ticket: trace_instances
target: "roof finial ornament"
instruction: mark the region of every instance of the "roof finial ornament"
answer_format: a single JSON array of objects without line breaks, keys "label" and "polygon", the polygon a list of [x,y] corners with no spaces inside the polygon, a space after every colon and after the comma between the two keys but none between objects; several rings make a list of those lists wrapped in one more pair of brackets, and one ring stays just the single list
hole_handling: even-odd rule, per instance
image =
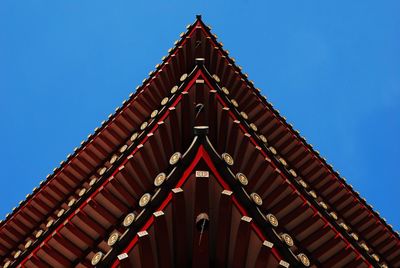
[{"label": "roof finial ornament", "polygon": [[197,14],[196,17],[197,20],[201,20],[202,16],[201,14]]}]

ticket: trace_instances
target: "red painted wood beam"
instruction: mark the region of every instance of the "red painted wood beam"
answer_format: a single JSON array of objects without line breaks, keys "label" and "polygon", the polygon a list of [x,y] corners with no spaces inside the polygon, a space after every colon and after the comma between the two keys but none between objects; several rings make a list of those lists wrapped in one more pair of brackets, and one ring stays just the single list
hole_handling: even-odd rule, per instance
[{"label": "red painted wood beam", "polygon": [[80,257],[82,253],[82,249],[73,243],[73,240],[70,240],[64,237],[64,236],[60,234],[56,234],[52,237],[54,237],[55,241],[57,241],[65,250],[70,252],[76,256],[76,258]]},{"label": "red painted wood beam", "polygon": [[167,224],[166,216],[162,211],[158,211],[153,213],[154,219],[154,232],[157,249],[158,266],[161,268],[171,268],[172,264],[170,240]]},{"label": "red painted wood beam", "polygon": [[247,257],[248,247],[249,242],[250,238],[251,223],[252,219],[251,218],[247,216],[243,216],[240,221],[236,237],[236,241],[235,241],[232,265],[233,268],[238,268],[245,267]]},{"label": "red painted wood beam", "polygon": [[146,268],[155,268],[156,266],[154,261],[155,259],[152,248],[150,240],[150,237],[147,231],[140,231],[142,232],[138,232],[139,242],[138,241],[139,249],[139,254],[141,263],[141,267]]},{"label": "red painted wood beam", "polygon": [[268,241],[264,241],[260,249],[255,262],[254,268],[261,268],[270,267],[270,261],[272,256],[271,249],[273,246],[273,244],[272,243]]},{"label": "red painted wood beam", "polygon": [[231,225],[232,211],[232,203],[231,199],[232,195],[232,191],[224,190],[221,194],[218,211],[218,218],[216,244],[216,252],[214,257],[216,261],[216,266],[221,267],[226,263],[228,256],[228,251],[230,240]]},{"label": "red painted wood beam", "polygon": [[184,198],[184,191],[180,188],[174,188],[172,192],[173,224],[173,238],[174,252],[175,256],[174,258],[176,267],[187,267],[189,263],[188,254],[188,248],[186,232],[182,232],[187,224],[186,221],[186,210],[185,208],[186,204]]},{"label": "red painted wood beam", "polygon": [[94,243],[94,239],[87,234],[83,232],[75,225],[70,221],[64,226],[75,236],[75,237],[85,243],[88,247],[92,245]]}]

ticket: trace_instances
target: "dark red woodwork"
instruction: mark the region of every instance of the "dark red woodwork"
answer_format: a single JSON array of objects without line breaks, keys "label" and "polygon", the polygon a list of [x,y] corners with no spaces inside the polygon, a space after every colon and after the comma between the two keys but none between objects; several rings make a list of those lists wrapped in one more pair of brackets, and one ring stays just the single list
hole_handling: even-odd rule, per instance
[{"label": "dark red woodwork", "polygon": [[[199,17],[176,45],[130,98],[99,128],[31,195],[0,225],[0,265],[16,267],[90,267],[95,256],[99,256],[97,266],[146,267],[267,267],[304,266],[308,260],[311,267],[345,267],[400,266],[400,240],[398,235],[299,135],[266,100],[236,65]],[[137,217],[129,226],[125,226],[125,216],[133,212]],[[159,173],[165,173],[166,178],[159,186],[153,182]],[[226,152],[234,159],[232,164],[227,163],[220,157]],[[247,178],[247,185],[238,181],[236,173],[243,173]],[[273,214],[280,223],[276,226],[267,219],[268,214]],[[170,157],[177,152],[182,155],[171,165]],[[290,234],[293,245],[283,239],[281,234]],[[116,231],[119,235],[117,240],[110,243],[109,238]],[[257,204],[252,197],[256,193],[261,199],[263,204]],[[142,198],[149,196],[149,200],[141,207]]]}]

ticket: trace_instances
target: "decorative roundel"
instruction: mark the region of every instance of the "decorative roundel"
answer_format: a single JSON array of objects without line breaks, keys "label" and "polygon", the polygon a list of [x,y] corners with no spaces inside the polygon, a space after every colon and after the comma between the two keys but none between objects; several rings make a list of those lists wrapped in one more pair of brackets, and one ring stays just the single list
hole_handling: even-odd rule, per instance
[{"label": "decorative roundel", "polygon": [[341,225],[340,226],[347,231],[349,230],[348,226],[344,223],[343,222],[339,224]]},{"label": "decorative roundel", "polygon": [[237,108],[239,107],[239,105],[235,99],[231,99],[231,103]]},{"label": "decorative roundel", "polygon": [[52,224],[53,226],[54,221],[55,220],[51,219],[47,222],[46,227],[49,228]]},{"label": "decorative roundel", "polygon": [[97,181],[97,178],[92,178],[89,183],[89,185],[90,187],[94,185]]},{"label": "decorative roundel", "polygon": [[122,146],[119,151],[121,153],[125,152],[125,151],[128,147],[126,144]]},{"label": "decorative roundel", "polygon": [[261,206],[263,202],[261,197],[256,193],[252,193],[250,196],[253,201],[256,205]]},{"label": "decorative roundel", "polygon": [[215,81],[219,83],[220,82],[220,78],[215,74],[212,75],[212,76]]},{"label": "decorative roundel", "polygon": [[180,81],[183,82],[188,76],[188,74],[187,73],[183,74],[180,78]]},{"label": "decorative roundel", "polygon": [[169,161],[170,165],[175,165],[179,161],[181,157],[181,153],[180,152],[176,152],[170,157]]},{"label": "decorative roundel", "polygon": [[312,189],[309,193],[314,199],[318,197],[317,196],[316,194]]},{"label": "decorative roundel", "polygon": [[176,86],[172,87],[171,92],[170,90],[171,94],[172,94],[176,93],[178,89],[178,86],[174,85]]},{"label": "decorative roundel", "polygon": [[72,199],[68,202],[68,206],[71,207],[73,206],[76,201],[76,199],[72,198],[74,199]]},{"label": "decorative roundel", "polygon": [[30,247],[32,243],[32,240],[28,240],[25,244],[24,246],[25,248],[26,249]]},{"label": "decorative roundel", "polygon": [[126,215],[123,222],[123,226],[126,227],[130,226],[132,224],[136,217],[134,213],[130,213]]},{"label": "decorative roundel", "polygon": [[17,259],[20,255],[21,254],[21,250],[19,250],[14,254],[14,258]]},{"label": "decorative roundel", "polygon": [[301,253],[297,255],[297,257],[303,265],[307,267],[310,266],[310,262],[308,258],[304,253]]},{"label": "decorative roundel", "polygon": [[263,135],[259,135],[260,140],[264,143],[267,143],[267,138]]},{"label": "decorative roundel", "polygon": [[241,116],[246,120],[248,119],[248,115],[244,112],[242,112],[244,111],[240,112]]},{"label": "decorative roundel", "polygon": [[337,214],[334,212],[330,212],[330,216],[335,220],[339,219],[338,218]]},{"label": "decorative roundel", "polygon": [[229,95],[230,92],[229,91],[226,87],[222,87],[222,91],[227,95]]},{"label": "decorative roundel", "polygon": [[380,261],[380,259],[378,255],[374,253],[375,254],[370,255],[378,262]]},{"label": "decorative roundel", "polygon": [[269,149],[273,155],[276,155],[277,153],[276,149],[274,147],[270,146]]},{"label": "decorative roundel", "polygon": [[285,159],[281,158],[279,158],[279,161],[282,165],[287,166],[287,163]]},{"label": "decorative roundel", "polygon": [[170,98],[166,97],[162,99],[161,104],[163,106],[167,104],[169,100],[169,99]]},{"label": "decorative roundel", "polygon": [[113,232],[109,237],[107,241],[107,244],[110,246],[112,246],[118,241],[119,237],[119,233],[115,232]]},{"label": "decorative roundel", "polygon": [[107,169],[106,167],[103,167],[99,169],[98,172],[100,176],[104,174]]},{"label": "decorative roundel", "polygon": [[81,197],[86,193],[86,189],[84,188],[83,188],[79,191],[78,195]]},{"label": "decorative roundel", "polygon": [[138,134],[136,131],[131,137],[130,139],[132,142],[135,141],[138,136]]},{"label": "decorative roundel", "polygon": [[38,238],[43,234],[43,230],[38,230],[40,231],[36,232],[35,237]]},{"label": "decorative roundel", "polygon": [[308,188],[308,187],[307,183],[302,180],[299,180],[298,183],[304,188]]},{"label": "decorative roundel", "polygon": [[369,247],[364,243],[361,243],[360,245],[364,250],[368,252],[369,251]]},{"label": "decorative roundel", "polygon": [[258,130],[257,126],[253,123],[250,123],[250,127],[253,131],[257,132]]},{"label": "decorative roundel", "polygon": [[354,233],[351,233],[351,237],[352,236],[354,240],[358,241],[359,239],[358,235]]},{"label": "decorative roundel", "polygon": [[277,227],[279,223],[277,217],[272,214],[267,214],[266,217],[272,226]]},{"label": "decorative roundel", "polygon": [[319,205],[326,210],[328,209],[328,208],[325,202],[321,201],[320,203],[319,201]]},{"label": "decorative roundel", "polygon": [[297,173],[292,169],[290,169],[289,172],[293,177],[297,177]]},{"label": "decorative roundel", "polygon": [[154,184],[157,188],[158,187],[163,184],[163,183],[166,179],[166,174],[164,173],[159,173],[154,180]]},{"label": "decorative roundel", "polygon": [[91,264],[94,266],[98,264],[101,260],[103,256],[103,253],[102,252],[98,252],[92,257]]},{"label": "decorative roundel", "polygon": [[247,175],[245,175],[242,173],[237,173],[236,175],[236,179],[244,186],[246,186],[248,184],[248,180],[246,176]]},{"label": "decorative roundel", "polygon": [[152,118],[156,117],[158,113],[158,110],[154,110],[154,112],[153,110],[150,116]]},{"label": "decorative roundel", "polygon": [[60,217],[64,214],[65,210],[63,209],[59,210],[59,212],[57,214],[58,217]]},{"label": "decorative roundel", "polygon": [[149,125],[148,124],[147,122],[143,122],[140,127],[141,130],[147,129],[145,128]]},{"label": "decorative roundel", "polygon": [[149,202],[151,198],[151,195],[148,193],[146,193],[140,198],[139,203],[140,207],[145,207]]},{"label": "decorative roundel", "polygon": [[3,268],[8,268],[11,263],[11,261],[7,261],[4,265]]},{"label": "decorative roundel", "polygon": [[223,153],[222,155],[222,159],[226,162],[225,163],[231,166],[234,164],[234,160],[233,160],[232,156],[227,153]]},{"label": "decorative roundel", "polygon": [[284,242],[290,247],[292,247],[294,244],[293,240],[289,234],[283,233],[281,236]]}]

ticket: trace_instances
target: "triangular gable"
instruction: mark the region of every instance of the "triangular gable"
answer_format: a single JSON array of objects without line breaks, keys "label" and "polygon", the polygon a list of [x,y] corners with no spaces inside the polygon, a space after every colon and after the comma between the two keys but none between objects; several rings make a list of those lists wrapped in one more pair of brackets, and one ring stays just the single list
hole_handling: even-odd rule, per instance
[{"label": "triangular gable", "polygon": [[[241,128],[246,129],[249,140],[265,151],[275,164],[280,164],[279,170],[286,176],[292,176],[295,182],[291,187],[299,188],[296,183],[306,189],[300,191],[325,220],[347,241],[351,240],[348,248],[358,248],[354,251],[364,251],[360,254],[372,263],[381,263],[379,255],[394,265],[400,263],[399,239],[383,221],[362,201],[356,196],[346,183],[340,179],[312,149],[285,121],[259,93],[235,65],[201,20],[197,20],[182,37],[163,64],[157,67],[157,69],[131,99],[106,122],[101,130],[109,131],[102,136],[99,129],[83,146],[66,164],[37,191],[42,191],[42,197],[38,197],[38,192],[17,210],[15,214],[22,213],[18,217],[13,214],[1,228],[0,237],[8,245],[0,247],[0,251],[10,253],[10,246],[14,249],[15,240],[21,241],[21,237],[26,237],[30,230],[37,228],[34,222],[42,222],[41,227],[46,224],[49,210],[54,215],[58,213],[58,199],[63,200],[65,192],[78,190],[89,179],[90,169],[96,168],[109,164],[109,157],[113,156],[129,142],[132,129],[140,129],[143,122],[150,123],[148,119],[154,108],[158,113],[159,102],[169,94],[170,90],[187,70],[183,66],[193,68],[196,64],[195,58],[208,55],[202,62],[207,79],[214,83],[210,88],[218,88],[217,98],[223,99],[234,113]],[[225,147],[233,138],[226,131],[225,121],[220,118],[209,121],[211,137],[225,142],[216,143],[216,147]],[[186,113],[188,109],[192,114],[194,109],[193,104],[186,101],[180,113],[184,113],[184,118],[177,114],[173,115],[180,118],[175,124],[182,124],[182,120],[191,119]],[[341,257],[350,259],[356,256],[349,252],[344,252]],[[173,140],[174,131],[173,127],[164,134]],[[338,240],[324,245],[327,249],[337,246]],[[315,230],[311,237],[319,237],[325,233]],[[195,101],[204,102],[205,96],[198,94]],[[189,129],[181,136],[187,139],[192,136]],[[67,164],[75,167],[74,172],[67,171]],[[139,165],[146,166],[146,159],[141,159]],[[230,146],[239,150],[246,150],[244,146],[240,147]],[[285,189],[292,184],[287,184],[276,189]],[[343,213],[353,207],[357,208],[350,213]],[[97,154],[90,150],[89,145],[96,149]],[[323,258],[322,253],[318,253],[316,259]],[[65,191],[56,193],[59,186]],[[312,247],[312,243],[304,242],[307,247]],[[199,115],[198,122],[205,120]],[[62,174],[59,179],[55,179],[57,174]],[[78,155],[87,157],[79,160]],[[96,136],[100,143],[94,142]],[[76,170],[80,170],[81,174],[76,174]],[[352,199],[351,203],[346,203],[348,199]],[[149,130],[144,127],[144,134]],[[225,97],[219,93],[224,91]],[[217,116],[227,116],[223,113]],[[181,144],[181,150],[186,147]],[[250,170],[256,175],[256,170]],[[194,47],[201,47],[197,51]],[[29,208],[23,207],[30,204]],[[222,123],[215,125],[217,121]],[[281,195],[278,191],[275,195]],[[49,200],[53,201],[46,205]]]},{"label": "triangular gable", "polygon": [[[254,157],[254,153],[250,152],[250,156],[248,157],[250,149],[246,148],[250,146],[254,149],[251,150],[256,150],[259,154],[262,148],[257,145],[259,142],[259,138],[253,132],[250,136],[251,131],[250,124],[248,124],[239,116],[244,116],[238,114],[234,108],[234,105],[222,94],[225,94],[223,90],[219,89],[217,85],[213,82],[211,76],[207,74],[207,69],[200,68],[197,73],[194,72],[192,78],[188,79],[188,86],[196,82],[196,90],[190,92],[194,92],[193,100],[201,100],[206,96],[210,96],[214,94],[214,101],[210,101],[208,104],[204,102],[206,109],[204,110],[221,111],[213,116],[211,116],[212,112],[207,116],[211,125],[211,123],[218,124],[210,128],[210,132],[214,132],[211,138],[215,140],[219,146],[224,145],[216,150],[221,151],[225,151],[234,150],[229,152],[236,156],[242,154],[245,159],[242,164],[243,170],[245,173],[250,175],[251,173],[249,168],[256,168],[260,166],[260,162],[252,162],[257,159],[251,159],[251,157]],[[179,141],[181,137],[178,135],[183,135],[183,132],[179,134],[179,132],[174,132],[175,129],[179,129],[179,120],[177,119],[175,123],[171,121],[169,130],[164,131],[164,137],[169,137],[168,139],[172,138],[177,135],[176,140]],[[179,114],[193,113],[194,108],[192,103],[190,106],[191,101],[186,97],[186,101],[183,102],[179,113],[175,113],[175,117]],[[76,235],[79,234],[77,230],[82,229],[82,222],[74,222],[70,217],[69,219],[72,223],[72,225],[68,223],[66,228],[70,232],[74,232],[75,238],[80,238]],[[283,189],[281,190],[277,189],[272,193],[268,196],[279,196],[282,198],[281,194],[282,190],[293,188],[291,184],[286,182],[282,175],[280,179],[284,184],[280,183],[279,187]],[[347,258],[346,263],[354,261],[362,263],[361,259],[356,258],[358,255],[350,252],[348,247],[346,247],[346,253],[343,257]],[[319,253],[316,256],[315,263],[319,263],[321,260],[324,261],[334,262],[340,261],[332,255],[330,259],[326,255]],[[331,249],[336,247],[336,252],[340,247],[347,245],[340,242],[342,238],[340,239],[335,239],[334,243],[323,244],[326,250]],[[108,221],[108,225],[115,224],[111,216],[107,215],[107,211],[103,211],[103,217]],[[35,254],[39,253],[37,251],[41,250],[49,255],[51,251],[49,247],[48,247],[38,249],[37,247],[33,252]],[[80,218],[84,217],[88,214],[94,213],[94,211],[88,210],[83,213],[76,211],[78,212],[77,217]],[[87,249],[91,251],[85,251],[89,253],[88,257],[90,257],[90,253],[96,246],[96,244],[91,245],[90,236],[89,238],[86,238],[88,244],[92,246]],[[175,100],[171,99],[171,102],[173,106],[177,104],[183,96],[188,96],[188,94],[178,96]],[[101,208],[100,201],[92,201],[87,204],[96,207]],[[34,260],[39,261],[37,258],[40,258],[40,253],[39,257],[31,254],[29,257],[29,261],[34,264]],[[242,141],[240,146],[235,145],[235,140],[231,137],[240,137]],[[139,167],[146,167],[146,162],[144,158],[136,165]],[[120,170],[118,170],[112,176],[122,181],[122,178],[118,178],[119,174],[124,173]],[[257,185],[253,185],[260,179],[253,179],[249,181],[249,186],[255,187]],[[205,81],[210,90],[211,89],[210,93],[203,92],[205,89],[203,85]],[[178,147],[183,145],[177,142],[175,149],[179,149],[180,152],[184,147]],[[46,235],[51,239],[56,236],[50,232]],[[68,260],[57,260],[61,263],[58,264],[64,264],[68,263]],[[270,175],[265,178],[271,181],[275,178]],[[226,105],[231,106],[232,112],[228,109],[224,108]],[[165,119],[166,115],[160,114],[160,119]],[[318,230],[321,226],[317,224],[314,230]],[[262,189],[266,190],[264,186],[258,186],[258,189]],[[235,134],[234,131],[238,131],[236,130],[240,130],[241,134]],[[88,196],[86,195],[82,197],[84,202]],[[137,204],[137,202],[131,201],[130,205]],[[265,193],[260,190],[260,194],[265,195]],[[182,123],[180,124],[187,123],[185,120],[180,122]],[[70,212],[70,215],[74,215],[73,210]],[[266,183],[273,185],[273,181]],[[104,241],[104,237],[100,237],[98,238]],[[266,157],[265,153],[261,158],[262,159]],[[146,153],[142,151],[143,152],[138,153],[143,155]],[[29,252],[29,251],[24,253],[25,257]],[[301,240],[298,244],[300,248],[301,245]],[[275,170],[270,174],[276,174]],[[79,211],[84,210],[80,206]],[[177,111],[175,110],[168,109],[168,111]],[[69,233],[65,233],[65,235],[72,235]],[[188,88],[183,91],[183,92],[187,92]],[[211,107],[211,105],[217,105],[220,107],[215,106]],[[109,198],[108,202],[113,203]],[[294,200],[288,199],[287,200],[294,202]],[[213,90],[213,88],[217,88],[217,91]],[[217,118],[217,120],[212,120],[212,118]],[[213,127],[218,127],[218,131]],[[165,143],[166,148],[168,148],[167,143]],[[248,163],[244,167],[243,163]],[[147,170],[151,170],[153,168],[147,168]],[[104,189],[103,185],[101,185],[101,189]],[[140,197],[136,196],[135,198],[136,200]],[[98,231],[102,227],[97,227]],[[93,191],[100,188],[96,187]],[[302,195],[297,194],[298,198]],[[308,226],[303,224],[299,227],[304,226]],[[141,179],[139,182],[144,183]],[[59,239],[58,243],[63,240]],[[306,206],[311,208],[309,204]],[[149,129],[153,128],[150,125]],[[170,148],[169,153],[172,153]],[[198,76],[203,73],[201,77]],[[261,196],[265,199],[267,197]],[[333,228],[331,232],[335,231]],[[311,253],[310,256],[314,254],[315,253]],[[26,264],[24,259],[23,263]],[[187,113],[183,113],[184,110]],[[240,121],[236,120],[240,118]],[[154,133],[151,130],[150,133]],[[157,170],[155,167],[153,170]],[[263,209],[267,209],[264,206]],[[319,213],[318,216],[322,216]],[[109,229],[103,227],[103,229]],[[45,242],[49,242],[46,239]],[[307,246],[311,246],[308,243]],[[55,263],[49,263],[53,265]],[[313,217],[316,219],[314,214]],[[327,228],[325,231],[328,232]],[[190,118],[194,116],[189,116]],[[186,136],[191,136],[191,134]],[[174,142],[172,140],[172,145]],[[183,104],[186,103],[186,106]],[[329,239],[329,235],[327,238]]]},{"label": "triangular gable", "polygon": [[[155,191],[150,201],[131,225],[121,236],[120,241],[105,255],[100,252],[95,252],[92,256],[95,265],[102,267],[133,267],[185,267],[189,266],[200,267],[216,266],[245,267],[289,267],[290,263],[296,267],[301,261],[300,257],[305,262],[309,261],[305,254],[299,253],[297,257],[281,239],[273,219],[271,224],[257,208],[250,197],[244,190],[232,191],[230,185],[238,183],[232,174],[228,183],[220,173],[226,164],[218,155],[214,155],[218,160],[217,167],[209,155],[207,148],[202,145],[206,136],[195,137],[194,142],[181,158],[175,163],[175,167],[167,176],[164,187]],[[203,135],[207,128],[201,127],[199,131]],[[241,199],[237,197],[238,191],[242,191]],[[268,235],[275,244],[266,240]],[[257,221],[262,222],[262,226],[258,226]],[[241,203],[244,198],[246,204]],[[247,212],[246,208],[253,208]],[[255,215],[254,220],[250,214]]]},{"label": "triangular gable", "polygon": [[[349,245],[347,241],[343,237],[340,239],[334,239],[333,243],[333,245],[331,240],[330,243],[324,244],[324,247],[327,251],[329,247],[332,247],[336,245],[340,245],[340,244],[339,240],[343,240],[342,246],[347,248],[346,249],[350,248],[347,246]],[[356,259],[358,263],[360,260],[358,256],[360,256],[360,254],[355,251],[355,255],[346,250],[346,253],[341,257],[348,257],[347,261],[350,261],[352,257],[353,258],[357,258]],[[319,234],[318,235],[324,234],[328,234],[327,235],[328,242],[331,237],[329,234],[328,228],[323,224],[320,226],[323,226],[322,233],[320,232],[322,231],[318,231]],[[327,256],[325,255],[324,257],[324,254],[318,253],[317,257],[322,259],[320,260],[327,260]],[[255,145],[254,145],[256,148],[256,144],[255,142],[250,140],[251,138],[247,141],[243,141],[245,142],[241,144],[249,143],[250,144],[253,142]],[[225,147],[225,149],[230,149],[234,150],[235,146],[233,144],[230,146]],[[285,189],[286,188],[294,187],[289,184],[283,185]],[[247,158],[245,162],[245,160],[242,160],[241,164],[246,163],[250,160],[251,161],[253,161]],[[230,127],[226,128],[228,129],[224,129],[224,131],[229,133],[230,129]],[[254,163],[255,168],[256,167],[260,165],[260,163],[256,162],[258,163]],[[221,121],[225,121],[224,122],[228,121],[227,118],[222,118]],[[335,231],[335,228],[332,228],[332,225],[330,228],[332,234],[332,231]],[[219,138],[223,140],[227,137],[225,136],[223,136]],[[277,191],[278,195],[275,194],[275,197],[279,196],[281,194],[278,192]],[[239,128],[243,128],[243,126],[236,126]],[[311,213],[311,217],[312,215],[314,219],[315,218],[312,214],[314,213]],[[307,222],[303,227],[306,226],[307,228]],[[254,181],[250,181],[250,183],[254,183]],[[317,229],[314,229],[315,231],[319,229],[316,227]],[[210,107],[211,110],[214,107]],[[221,140],[220,142],[217,144],[221,144]],[[260,149],[257,145],[258,149],[259,151]],[[243,155],[244,158],[247,156]],[[302,205],[305,205],[301,203],[299,203]],[[310,245],[310,243],[306,244],[309,245]],[[210,127],[210,131],[211,133],[211,129]],[[252,165],[253,163],[249,164]],[[289,200],[290,202],[290,199],[286,199]],[[333,238],[335,235],[334,233]],[[221,108],[222,107],[218,108],[221,109]],[[231,133],[232,135],[234,134],[232,133]],[[228,143],[230,142],[228,141],[227,141]],[[337,231],[336,234],[338,234]],[[336,261],[338,261],[337,258]],[[234,117],[233,119],[235,119]],[[219,133],[221,133],[220,131]],[[235,142],[234,140],[233,142]],[[272,177],[271,179],[273,179]],[[321,214],[320,216],[322,216]],[[326,223],[325,225],[327,225]],[[321,230],[320,228],[319,230]],[[326,239],[325,241],[327,241]],[[315,246],[314,244],[313,246]],[[332,259],[334,259],[333,257]],[[254,153],[253,154],[254,156]],[[262,157],[261,158],[262,160]],[[292,200],[293,202],[293,199]],[[314,236],[315,238],[315,235]],[[314,248],[315,250],[315,247]]]}]

